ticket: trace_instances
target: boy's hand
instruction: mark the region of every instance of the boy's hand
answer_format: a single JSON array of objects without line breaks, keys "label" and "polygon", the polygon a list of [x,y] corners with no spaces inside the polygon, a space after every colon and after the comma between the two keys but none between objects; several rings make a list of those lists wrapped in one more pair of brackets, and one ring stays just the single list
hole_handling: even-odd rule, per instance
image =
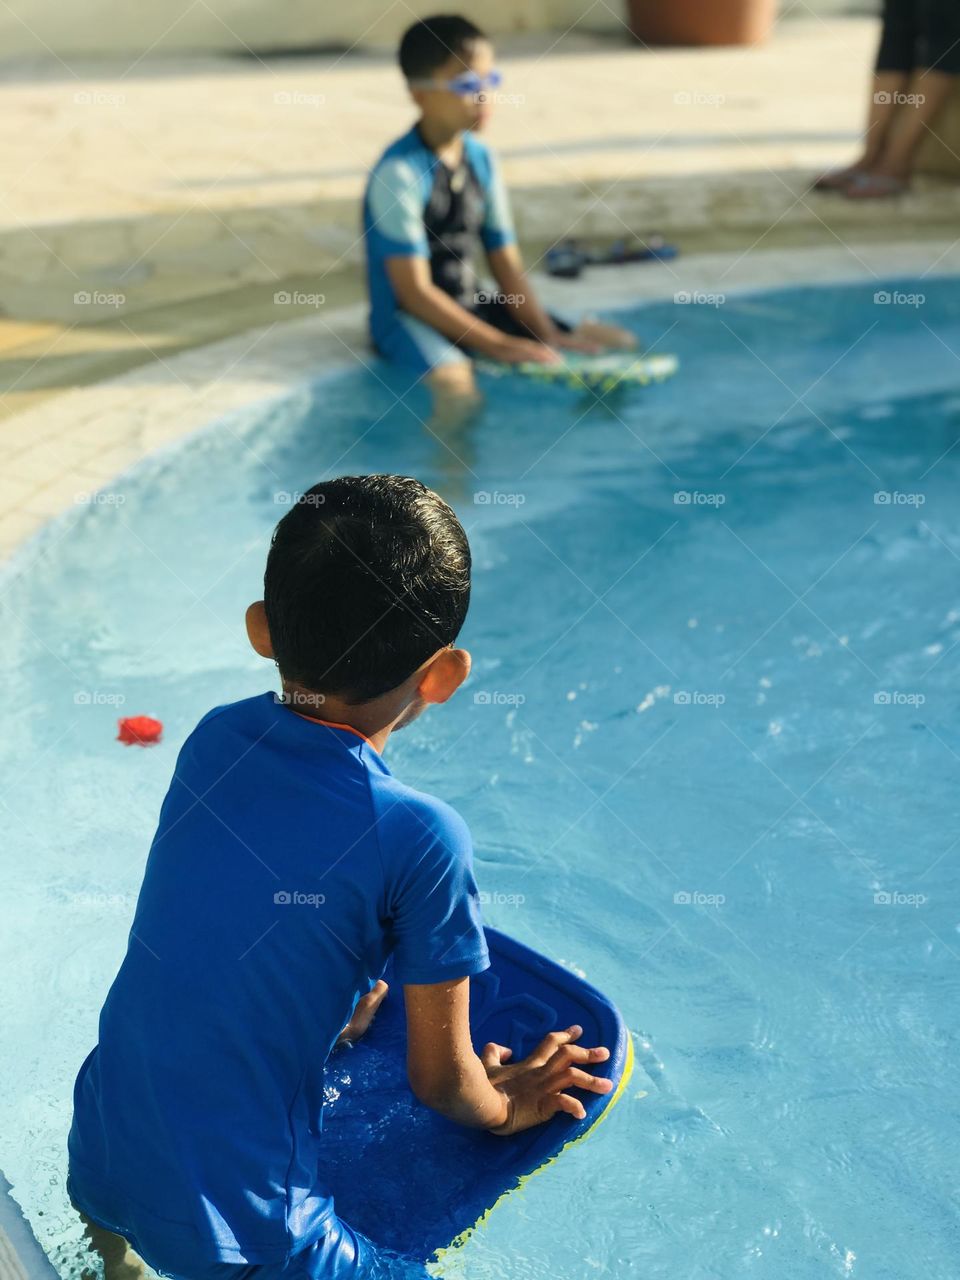
[{"label": "boy's hand", "polygon": [[530,362],[548,364],[559,363],[560,357],[554,349],[538,340],[519,337],[504,336],[490,353],[493,358],[507,363],[516,364]]},{"label": "boy's hand", "polygon": [[591,355],[601,354],[605,348],[597,341],[579,335],[575,332],[566,332],[558,330],[555,336],[550,339],[552,345],[560,349],[573,351],[579,353]]},{"label": "boy's hand", "polygon": [[388,991],[388,984],[381,979],[368,994],[360,998],[348,1023],[343,1029],[336,1042],[337,1047],[351,1045],[363,1036],[369,1028]]},{"label": "boy's hand", "polygon": [[620,351],[636,350],[638,345],[635,335],[621,327],[593,320],[583,320],[575,330],[569,332],[561,331],[547,336],[543,339],[556,348],[596,354],[609,350]]},{"label": "boy's hand", "polygon": [[582,1102],[563,1091],[575,1087],[599,1094],[610,1093],[614,1086],[612,1080],[597,1077],[583,1068],[588,1064],[607,1061],[610,1051],[603,1047],[585,1048],[574,1043],[582,1035],[582,1027],[574,1025],[565,1030],[549,1033],[533,1053],[519,1063],[506,1065],[513,1052],[509,1048],[492,1043],[487,1045],[480,1056],[489,1080],[506,1099],[506,1120],[488,1131],[499,1136],[507,1136],[542,1123],[560,1110],[582,1120],[586,1114]]}]

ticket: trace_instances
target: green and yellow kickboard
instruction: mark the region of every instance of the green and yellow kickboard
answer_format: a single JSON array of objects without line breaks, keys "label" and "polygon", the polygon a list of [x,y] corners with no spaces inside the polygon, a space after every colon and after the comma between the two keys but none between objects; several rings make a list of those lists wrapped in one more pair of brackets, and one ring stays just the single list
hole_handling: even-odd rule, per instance
[{"label": "green and yellow kickboard", "polygon": [[621,386],[638,385],[643,386],[669,378],[677,371],[679,361],[673,354],[647,354],[639,355],[635,352],[618,352],[595,356],[580,356],[568,353],[559,363],[547,364],[532,361],[517,364],[489,361],[478,361],[478,368],[497,377],[512,374],[522,376],[545,384],[557,384],[605,395]]}]

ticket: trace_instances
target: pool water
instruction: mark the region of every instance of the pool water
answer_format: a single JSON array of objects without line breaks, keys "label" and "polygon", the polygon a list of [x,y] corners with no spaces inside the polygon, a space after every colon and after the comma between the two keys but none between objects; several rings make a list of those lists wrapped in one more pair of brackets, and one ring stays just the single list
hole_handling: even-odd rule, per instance
[{"label": "pool water", "polygon": [[[422,429],[420,392],[397,404],[390,384],[363,370],[332,374],[252,412],[235,415],[143,466],[45,533],[13,566],[3,598],[5,884],[0,910],[5,1089],[0,1094],[0,1167],[64,1280],[80,1275],[79,1230],[64,1198],[64,1145],[74,1073],[95,1039],[98,1008],[122,955],[147,850],[178,747],[207,708],[273,687],[274,671],[246,646],[242,611],[259,593],[268,535],[295,493],[327,475],[375,470],[414,473],[455,502],[475,549],[475,593],[464,638],[476,661],[469,686],[388,744],[393,771],[457,805],[472,826],[487,920],[581,972],[616,1000],[634,1034],[639,1068],[610,1120],[498,1209],[446,1273],[484,1280],[609,1277],[930,1280],[956,1276],[960,929],[957,899],[960,591],[960,302],[953,280],[922,280],[732,296],[720,305],[656,303],[625,318],[654,349],[678,353],[682,371],[670,382],[608,401],[501,379],[481,420],[443,439]],[[145,751],[116,743],[116,717],[140,712],[164,720],[163,743]],[[877,288],[924,302],[874,302]]]}]

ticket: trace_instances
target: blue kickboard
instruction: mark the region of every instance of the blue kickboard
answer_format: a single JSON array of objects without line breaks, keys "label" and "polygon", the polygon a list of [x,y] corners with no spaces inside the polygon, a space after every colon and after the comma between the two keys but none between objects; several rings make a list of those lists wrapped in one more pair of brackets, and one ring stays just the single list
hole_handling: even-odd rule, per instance
[{"label": "blue kickboard", "polygon": [[474,1046],[478,1053],[489,1040],[511,1047],[515,1061],[528,1055],[547,1032],[581,1024],[583,1046],[607,1045],[611,1058],[593,1070],[614,1080],[615,1090],[604,1096],[572,1089],[583,1102],[587,1115],[581,1122],[561,1113],[537,1127],[506,1139],[456,1125],[418,1102],[408,1087],[405,1062],[406,1042],[402,989],[393,985],[370,1030],[355,1046],[338,1049],[327,1063],[323,1117],[324,1170],[340,1217],[383,1248],[423,1262],[469,1230],[506,1193],[590,1129],[622,1091],[632,1066],[632,1042],[618,1010],[605,996],[575,974],[498,931],[486,929],[492,968],[471,979],[471,1024]]}]

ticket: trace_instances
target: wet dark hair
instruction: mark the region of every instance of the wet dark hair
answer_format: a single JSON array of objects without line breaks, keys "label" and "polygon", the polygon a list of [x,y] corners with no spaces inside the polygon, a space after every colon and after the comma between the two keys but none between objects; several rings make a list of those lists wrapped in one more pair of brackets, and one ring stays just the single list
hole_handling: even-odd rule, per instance
[{"label": "wet dark hair", "polygon": [[471,555],[465,531],[450,506],[416,479],[394,475],[344,476],[318,484],[302,495],[274,530],[264,577],[264,604],[274,655],[284,679],[297,682],[314,692],[340,696],[352,703],[366,702],[398,686],[436,651],[454,642],[466,617],[470,594]]},{"label": "wet dark hair", "polygon": [[428,78],[454,55],[468,64],[476,41],[486,39],[484,33],[465,17],[452,14],[440,14],[420,20],[408,28],[401,40],[398,54],[401,71],[407,80]]}]

